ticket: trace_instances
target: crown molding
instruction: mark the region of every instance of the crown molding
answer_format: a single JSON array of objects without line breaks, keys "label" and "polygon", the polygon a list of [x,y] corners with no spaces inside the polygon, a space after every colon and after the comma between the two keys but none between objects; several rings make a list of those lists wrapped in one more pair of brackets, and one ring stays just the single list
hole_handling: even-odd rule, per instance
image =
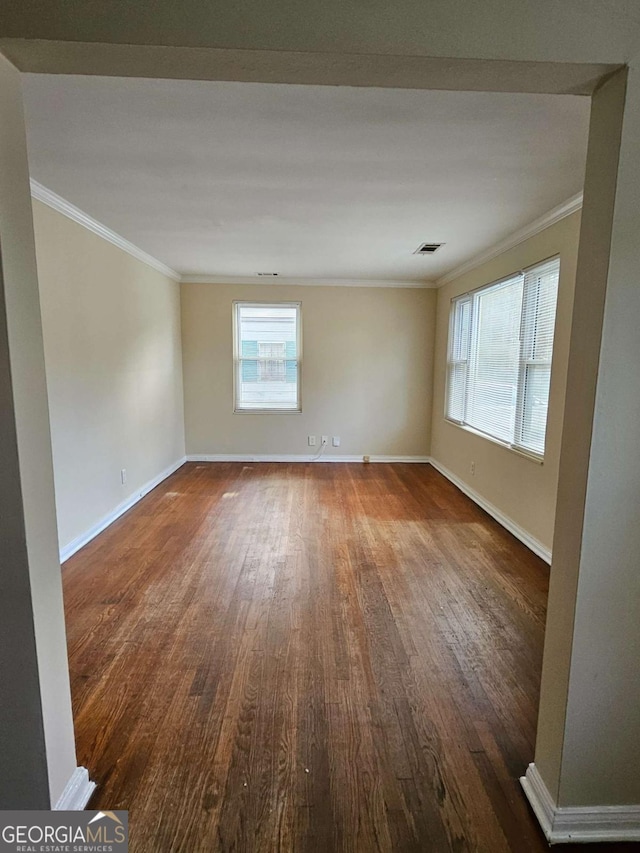
[{"label": "crown molding", "polygon": [[33,179],[30,180],[32,197],[45,204],[96,234],[167,277],[182,283],[262,285],[268,286],[279,285],[404,288],[433,288],[437,286],[434,281],[414,280],[352,279],[298,278],[291,277],[263,278],[256,276],[232,276],[193,274],[182,275],[133,244],[54,192]]},{"label": "crown molding", "polygon": [[427,289],[440,287],[525,241],[566,217],[581,209],[583,201],[583,193],[578,194],[490,248],[468,260],[437,280],[350,279],[289,277],[263,278],[256,276],[235,276],[196,274],[180,274],[109,228],[37,181],[30,179],[32,197],[54,209],[172,280],[184,283],[254,285],[267,286],[281,285],[351,287],[401,288]]},{"label": "crown molding", "polygon": [[278,285],[352,287],[405,288],[433,288],[437,286],[435,282],[423,280],[352,279],[289,277],[283,277],[231,276],[196,274],[184,274],[180,279],[182,283],[210,284],[274,286]]},{"label": "crown molding", "polygon": [[440,287],[456,279],[465,273],[470,271],[524,242],[549,227],[581,209],[583,204],[583,193],[581,192],[562,203],[520,230],[513,233],[501,241],[455,268],[437,280],[435,286]]},{"label": "crown molding", "polygon": [[31,196],[72,220],[164,275],[176,281],[180,281],[180,276],[176,271],[142,250],[77,207],[36,181],[31,179]]}]

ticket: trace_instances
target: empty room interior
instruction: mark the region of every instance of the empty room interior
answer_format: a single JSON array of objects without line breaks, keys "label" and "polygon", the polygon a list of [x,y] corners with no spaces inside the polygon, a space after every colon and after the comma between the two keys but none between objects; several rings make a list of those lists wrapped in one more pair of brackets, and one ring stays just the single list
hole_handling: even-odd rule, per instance
[{"label": "empty room interior", "polygon": [[15,686],[4,716],[0,808],[127,811],[132,851],[402,851],[542,851],[550,844],[594,842],[593,850],[626,852],[640,842],[638,666],[636,535],[637,486],[625,424],[637,414],[635,367],[619,365],[635,341],[637,178],[634,132],[640,136],[640,86],[620,62],[581,72],[585,82],[512,84],[454,86],[259,78],[110,71],[106,55],[86,74],[73,65],[93,62],[88,54],[28,52],[29,37],[0,41],[0,82],[3,127],[0,138],[3,352],[6,543],[3,683]]}]

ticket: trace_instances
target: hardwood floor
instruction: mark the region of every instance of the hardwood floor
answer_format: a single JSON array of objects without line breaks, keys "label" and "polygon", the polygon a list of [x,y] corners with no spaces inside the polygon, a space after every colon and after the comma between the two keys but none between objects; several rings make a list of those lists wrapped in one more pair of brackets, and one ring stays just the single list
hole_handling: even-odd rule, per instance
[{"label": "hardwood floor", "polygon": [[[63,573],[78,758],[99,785],[91,808],[129,809],[133,853],[219,851],[243,853],[361,851],[523,853],[548,849],[517,782],[533,755],[547,589],[547,567],[428,465],[188,463],[66,564]],[[625,850],[625,845],[595,845],[589,850]]]}]

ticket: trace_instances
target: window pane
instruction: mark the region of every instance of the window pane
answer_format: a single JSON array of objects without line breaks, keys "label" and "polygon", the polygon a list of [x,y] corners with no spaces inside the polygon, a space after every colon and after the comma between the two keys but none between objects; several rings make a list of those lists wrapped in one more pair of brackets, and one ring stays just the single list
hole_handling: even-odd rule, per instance
[{"label": "window pane", "polygon": [[452,301],[447,369],[446,416],[513,446],[542,455],[544,451],[560,261],[556,256],[508,279],[460,296]]},{"label": "window pane", "polygon": [[467,403],[466,422],[476,428],[506,442],[513,442],[516,410],[520,352],[520,324],[522,308],[523,278],[519,277],[499,285],[476,293],[474,297],[475,337]]},{"label": "window pane", "polygon": [[516,443],[522,447],[540,454],[544,453],[547,414],[559,272],[559,260],[555,258],[526,271],[524,282],[524,300],[522,326],[522,353],[521,392],[522,398],[520,414],[521,421],[516,430]]},{"label": "window pane", "polygon": [[448,370],[447,393],[447,417],[460,422],[464,421],[464,410],[467,370],[467,363],[454,363],[449,366]]},{"label": "window pane", "polygon": [[466,360],[469,358],[470,336],[471,329],[470,325],[471,319],[471,299],[458,300],[455,305],[454,326],[454,341],[452,349],[452,361]]},{"label": "window pane", "polygon": [[282,342],[268,342],[258,341],[258,355],[262,360],[258,362],[260,380],[270,382],[276,381],[283,382],[286,378],[286,365],[285,361],[286,353],[286,343]]},{"label": "window pane", "polygon": [[523,337],[523,359],[541,361],[551,363],[552,356],[559,269],[559,263],[556,259],[527,272],[525,276],[525,293],[522,325]]},{"label": "window pane", "polygon": [[521,434],[521,445],[542,455],[544,451],[551,369],[547,364],[528,364],[525,369],[523,401],[523,420]]},{"label": "window pane", "polygon": [[466,296],[453,301],[450,328],[445,415],[461,423],[464,419],[471,331],[471,298]]},{"label": "window pane", "polygon": [[298,349],[298,306],[271,304],[256,305],[238,304],[237,308],[236,409],[299,409],[298,387],[299,354]]}]

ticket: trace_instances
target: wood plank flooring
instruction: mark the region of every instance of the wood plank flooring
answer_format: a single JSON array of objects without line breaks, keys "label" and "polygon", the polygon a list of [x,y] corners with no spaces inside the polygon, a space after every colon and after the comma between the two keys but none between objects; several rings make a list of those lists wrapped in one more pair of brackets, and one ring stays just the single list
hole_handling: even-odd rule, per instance
[{"label": "wood plank flooring", "polygon": [[[87,766],[99,787],[90,807],[129,810],[133,853],[223,851],[242,853],[359,851],[528,853],[548,849],[516,781],[533,757],[547,588],[548,568],[428,465],[188,463],[64,565],[63,578],[79,764]],[[595,845],[589,850],[624,850],[624,845]]]}]

